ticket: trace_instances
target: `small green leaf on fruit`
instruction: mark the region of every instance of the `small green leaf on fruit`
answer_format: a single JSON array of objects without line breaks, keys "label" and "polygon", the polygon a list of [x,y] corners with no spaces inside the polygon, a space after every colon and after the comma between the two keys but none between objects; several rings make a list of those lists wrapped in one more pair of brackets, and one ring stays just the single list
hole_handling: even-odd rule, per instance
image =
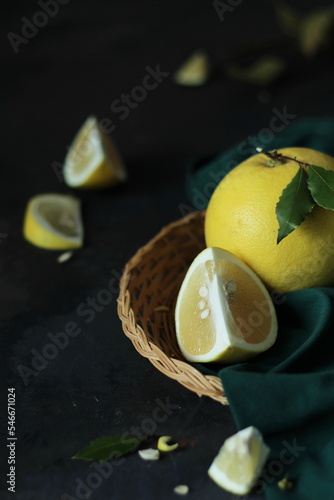
[{"label": "small green leaf on fruit", "polygon": [[122,434],[116,434],[116,435],[99,438],[93,441],[86,447],[79,451],[72,459],[81,459],[89,461],[95,461],[102,462],[112,460],[120,457],[136,450],[142,441],[134,436]]},{"label": "small green leaf on fruit", "polygon": [[311,211],[314,205],[314,201],[308,188],[306,171],[300,167],[298,171],[291,181],[282,192],[282,194],[276,206],[276,214],[279,225],[277,243],[287,236],[299,225],[303,222],[306,217]]},{"label": "small green leaf on fruit", "polygon": [[313,197],[317,204],[321,206],[326,209],[334,210],[334,172],[323,168],[318,166],[310,165],[309,166],[308,185]]}]

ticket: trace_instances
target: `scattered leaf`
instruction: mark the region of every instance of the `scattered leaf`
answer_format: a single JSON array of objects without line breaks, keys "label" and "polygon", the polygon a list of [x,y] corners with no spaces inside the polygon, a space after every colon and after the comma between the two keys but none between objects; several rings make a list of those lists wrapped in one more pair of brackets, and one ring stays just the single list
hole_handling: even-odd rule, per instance
[{"label": "scattered leaf", "polygon": [[252,84],[265,86],[270,84],[282,74],[286,66],[282,59],[275,57],[271,57],[263,57],[252,64],[246,67],[239,66],[235,64],[228,64],[225,68],[225,74],[230,78]]},{"label": "scattered leaf", "polygon": [[334,210],[334,172],[323,168],[318,166],[310,165],[309,166],[308,185],[313,197],[317,204],[321,206],[326,209]]},{"label": "scattered leaf", "polygon": [[298,13],[285,2],[283,1],[275,1],[276,15],[279,23],[284,31],[289,35],[296,36],[299,30],[301,22],[301,17],[299,13]]},{"label": "scattered leaf", "polygon": [[325,7],[322,9],[315,10],[303,16],[301,13],[298,13],[293,9],[283,0],[276,1],[276,13],[278,21],[286,33],[296,39],[303,54],[307,56],[313,56],[322,48],[328,45],[331,40],[334,30],[334,6]]},{"label": "scattered leaf", "polygon": [[171,308],[165,305],[161,305],[156,307],[155,306],[154,311],[158,312],[163,311],[169,311],[170,309]]},{"label": "scattered leaf", "polygon": [[141,442],[141,440],[133,436],[126,434],[116,434],[116,435],[99,438],[93,441],[86,447],[79,451],[72,459],[81,459],[89,461],[97,461],[101,462],[114,459],[136,450]]},{"label": "scattered leaf", "polygon": [[301,166],[298,171],[291,181],[282,192],[282,194],[276,206],[276,215],[279,223],[279,227],[277,243],[290,234],[296,227],[302,223],[305,218],[312,209],[314,205],[314,201],[308,188],[306,171]]},{"label": "scattered leaf", "polygon": [[302,52],[307,56],[314,56],[319,50],[319,49],[327,45],[333,32],[334,26],[334,9],[331,5],[331,7],[312,12],[312,13],[304,18],[301,23],[298,37]]}]

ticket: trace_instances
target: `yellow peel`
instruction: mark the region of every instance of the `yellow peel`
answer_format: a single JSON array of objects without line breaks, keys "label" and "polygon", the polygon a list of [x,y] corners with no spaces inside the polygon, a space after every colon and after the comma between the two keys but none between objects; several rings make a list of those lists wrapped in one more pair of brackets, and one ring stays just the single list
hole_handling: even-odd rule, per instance
[{"label": "yellow peel", "polygon": [[116,145],[110,136],[106,134],[94,115],[87,118],[87,119],[79,130],[70,147],[65,159],[63,172],[65,183],[71,187],[91,189],[103,189],[126,181],[127,177],[126,168]]},{"label": "yellow peel", "polygon": [[81,247],[83,243],[83,228],[80,211],[80,201],[72,196],[52,193],[48,194],[37,195],[29,200],[25,213],[23,231],[24,238],[31,243],[39,247],[52,250],[68,250]]},{"label": "yellow peel", "polygon": [[174,450],[178,448],[178,443],[175,443],[171,445],[167,443],[171,440],[171,436],[161,436],[158,441],[158,442],[157,446],[158,450],[165,452],[169,452]]}]

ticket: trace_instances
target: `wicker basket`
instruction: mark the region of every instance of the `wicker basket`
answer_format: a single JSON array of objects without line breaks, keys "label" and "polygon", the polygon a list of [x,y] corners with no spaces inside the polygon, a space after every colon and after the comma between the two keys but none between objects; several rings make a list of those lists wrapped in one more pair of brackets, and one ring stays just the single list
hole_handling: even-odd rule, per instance
[{"label": "wicker basket", "polygon": [[149,359],[156,368],[169,377],[176,380],[183,385],[200,396],[206,395],[223,404],[227,404],[227,399],[224,393],[220,379],[215,376],[204,375],[193,366],[185,361],[178,347],[176,339],[174,323],[174,310],[176,298],[183,279],[190,264],[198,253],[205,247],[203,234],[204,212],[196,212],[163,228],[160,233],[137,252],[126,265],[120,284],[120,291],[118,299],[118,313],[121,320],[125,335],[129,337],[137,351],[143,356]]}]

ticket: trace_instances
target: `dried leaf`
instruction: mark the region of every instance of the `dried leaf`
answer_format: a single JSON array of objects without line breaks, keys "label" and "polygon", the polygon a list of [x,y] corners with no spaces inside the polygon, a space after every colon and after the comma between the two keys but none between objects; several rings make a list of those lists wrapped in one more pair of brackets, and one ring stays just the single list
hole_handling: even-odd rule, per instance
[{"label": "dried leaf", "polygon": [[319,50],[321,48],[327,44],[334,29],[334,11],[333,6],[329,8],[323,9],[312,13],[304,18],[301,23],[298,37],[300,46],[303,53],[308,56],[314,56]]},{"label": "dried leaf", "polygon": [[228,64],[225,68],[225,75],[233,79],[257,85],[265,86],[271,83],[281,75],[285,69],[286,65],[282,59],[275,57],[262,57],[251,65],[246,67],[239,66],[235,64]]},{"label": "dried leaf", "polygon": [[296,34],[299,30],[301,22],[301,16],[292,8],[284,1],[275,1],[276,15],[279,23],[287,34],[294,36],[296,36]]}]

